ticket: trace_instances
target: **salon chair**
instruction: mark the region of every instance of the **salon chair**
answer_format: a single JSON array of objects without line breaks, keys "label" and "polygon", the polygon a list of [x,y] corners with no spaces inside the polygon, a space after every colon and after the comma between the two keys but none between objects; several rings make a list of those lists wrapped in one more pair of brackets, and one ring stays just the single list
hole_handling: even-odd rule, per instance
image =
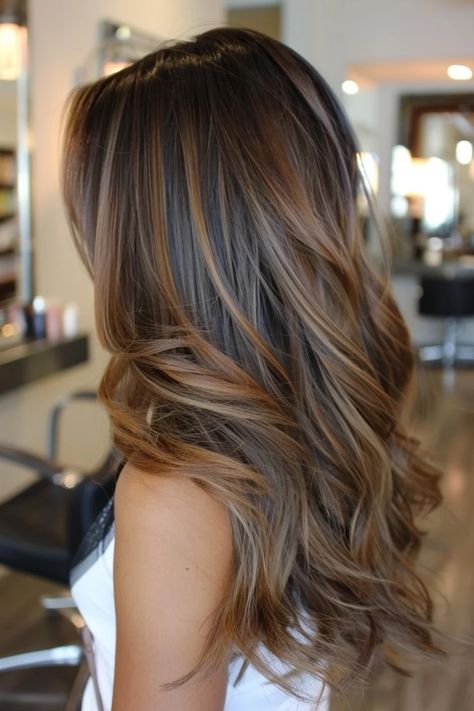
[{"label": "salon chair", "polygon": [[420,280],[421,294],[418,304],[418,311],[420,315],[444,320],[444,334],[442,342],[438,343],[419,346],[418,354],[421,361],[427,363],[438,363],[448,367],[452,367],[457,364],[474,365],[474,344],[459,343],[458,333],[460,324],[463,319],[474,316],[474,274],[450,268],[441,268],[423,273]]},{"label": "salon chair", "polygon": [[[71,562],[83,537],[113,492],[117,475],[122,465],[122,458],[114,449],[110,450],[97,468],[89,472],[62,466],[56,461],[59,424],[62,412],[73,401],[96,401],[96,393],[89,391],[78,391],[63,398],[51,409],[48,425],[47,457],[41,456],[26,450],[0,444],[0,460],[16,464],[35,473],[35,482],[0,505],[0,563],[12,569],[44,578],[67,586]],[[83,659],[83,648],[79,644],[29,652],[0,659],[0,672],[53,665],[79,665]],[[75,606],[70,597],[45,597],[41,601],[46,611],[66,613]],[[78,616],[69,615],[72,620]]]}]

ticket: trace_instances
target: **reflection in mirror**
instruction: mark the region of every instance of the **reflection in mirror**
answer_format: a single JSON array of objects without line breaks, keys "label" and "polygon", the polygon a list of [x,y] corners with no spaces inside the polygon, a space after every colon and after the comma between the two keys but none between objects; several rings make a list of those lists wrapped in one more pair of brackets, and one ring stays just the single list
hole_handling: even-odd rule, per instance
[{"label": "reflection in mirror", "polygon": [[76,79],[77,83],[84,83],[119,71],[131,63],[156,50],[164,40],[136,29],[127,24],[103,19],[98,25],[98,43],[87,57],[78,71]]},{"label": "reflection in mirror", "polygon": [[16,184],[17,176],[16,160],[17,134],[17,82],[13,80],[6,80],[0,79],[0,86],[0,303],[15,297],[17,288],[16,259],[18,248],[18,229]]},{"label": "reflection in mirror", "polygon": [[26,0],[4,0],[0,5],[0,308],[13,301],[27,302],[32,298],[31,239],[29,145],[28,99],[26,8]]},{"label": "reflection in mirror", "polygon": [[405,229],[410,256],[435,267],[449,257],[463,257],[465,261],[474,260],[474,169],[473,152],[474,130],[474,95],[445,95],[402,96],[400,100],[400,112],[399,145],[394,148],[392,159],[392,215]]},{"label": "reflection in mirror", "polygon": [[98,69],[99,75],[107,75],[116,72],[149,53],[155,51],[160,43],[160,39],[146,34],[127,25],[105,20],[100,25],[101,44],[99,54],[99,65]]}]

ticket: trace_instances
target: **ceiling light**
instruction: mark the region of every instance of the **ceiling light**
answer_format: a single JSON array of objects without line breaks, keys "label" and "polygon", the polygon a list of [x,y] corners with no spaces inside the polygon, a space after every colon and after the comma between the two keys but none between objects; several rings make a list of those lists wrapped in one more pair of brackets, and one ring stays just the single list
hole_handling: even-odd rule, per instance
[{"label": "ceiling light", "polygon": [[447,72],[449,77],[454,80],[468,80],[472,78],[473,74],[472,70],[466,65],[461,65],[453,64],[448,67]]},{"label": "ceiling light", "polygon": [[405,196],[414,198],[424,196],[426,192],[427,177],[429,170],[428,159],[421,157],[411,157],[409,168],[405,176],[405,185],[404,192]]},{"label": "ceiling light", "polygon": [[342,84],[342,89],[344,93],[351,95],[357,94],[359,90],[359,86],[358,85],[355,81],[351,80],[345,80]]},{"label": "ceiling light", "polygon": [[126,40],[130,39],[131,35],[131,31],[129,27],[125,25],[122,25],[117,28],[115,32],[115,36],[120,40]]},{"label": "ceiling light", "polygon": [[0,2],[0,79],[5,80],[14,80],[18,79],[26,64],[26,0],[15,0],[11,2]]},{"label": "ceiling light", "polygon": [[0,22],[0,79],[7,80],[16,80],[19,76],[21,72],[23,51],[24,45],[25,28],[13,23]]},{"label": "ceiling light", "polygon": [[473,146],[471,142],[467,140],[462,140],[457,142],[455,151],[456,159],[461,165],[468,165],[471,163],[473,156]]}]

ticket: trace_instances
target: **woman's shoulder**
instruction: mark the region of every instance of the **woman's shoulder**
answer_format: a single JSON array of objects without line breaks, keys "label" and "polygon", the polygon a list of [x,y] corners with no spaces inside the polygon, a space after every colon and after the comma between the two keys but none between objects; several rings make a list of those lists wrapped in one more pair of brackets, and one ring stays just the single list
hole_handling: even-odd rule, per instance
[{"label": "woman's shoulder", "polygon": [[[130,708],[132,699],[146,699],[146,708],[157,707],[165,701],[158,684],[184,676],[193,668],[203,649],[207,628],[225,596],[233,567],[232,539],[226,509],[213,497],[191,480],[139,470],[131,464],[126,464],[118,480],[115,495],[115,544],[113,576],[117,634],[114,698],[120,699],[120,708]],[[175,694],[179,699],[191,699],[191,694],[220,694],[225,691],[226,669],[219,667],[214,676],[212,684],[188,687]]]},{"label": "woman's shoulder", "polygon": [[178,474],[164,476],[157,472],[140,470],[128,460],[124,466],[117,481],[114,497],[114,517],[116,534],[123,536],[132,535],[137,543],[146,538],[157,540],[169,539],[173,541],[174,546],[186,546],[190,553],[203,558],[203,562],[212,565],[212,559],[217,564],[232,555],[232,536],[229,516],[225,505],[193,480]]},{"label": "woman's shoulder", "polygon": [[[139,470],[133,463],[126,462],[117,481],[114,497],[115,519],[122,514],[128,517],[138,516],[142,521],[144,517],[159,527],[172,513],[172,521],[176,515],[186,515],[188,520],[198,521],[202,516],[203,522],[224,530],[229,528],[229,519],[226,507],[216,497],[209,493],[194,480],[179,474],[164,476],[159,472]],[[158,513],[164,518],[159,518]]]}]

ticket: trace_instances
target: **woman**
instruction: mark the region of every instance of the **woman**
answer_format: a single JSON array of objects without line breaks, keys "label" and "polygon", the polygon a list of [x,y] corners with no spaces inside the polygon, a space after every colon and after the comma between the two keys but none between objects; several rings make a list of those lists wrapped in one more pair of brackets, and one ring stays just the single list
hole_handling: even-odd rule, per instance
[{"label": "woman", "polygon": [[64,138],[63,191],[75,241],[94,282],[98,336],[111,356],[98,393],[110,416],[114,443],[124,459],[114,498],[88,535],[72,574],[72,591],[94,638],[97,695],[91,678],[84,696],[83,709],[111,708],[115,711],[284,711],[328,708],[325,688],[340,689],[350,681],[363,679],[376,653],[401,670],[405,654],[436,654],[432,638],[430,597],[412,567],[422,537],[413,516],[439,503],[436,474],[416,454],[416,444],[402,432],[401,417],[414,363],[408,333],[386,281],[369,263],[356,207],[361,195],[371,201],[360,173],[355,136],[337,99],[320,74],[292,49],[255,31],[220,27],[161,48],[121,71],[72,92]]}]

